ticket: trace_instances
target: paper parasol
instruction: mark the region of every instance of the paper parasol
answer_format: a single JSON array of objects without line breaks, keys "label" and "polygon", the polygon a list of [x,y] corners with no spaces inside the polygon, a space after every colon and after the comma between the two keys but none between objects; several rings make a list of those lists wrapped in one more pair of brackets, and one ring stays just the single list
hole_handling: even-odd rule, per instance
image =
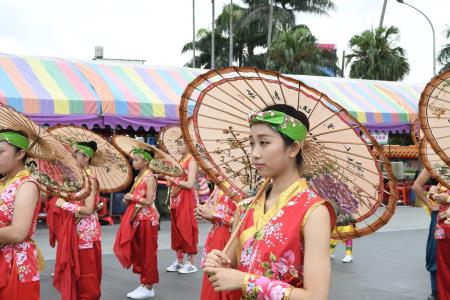
[{"label": "paper parasol", "polygon": [[89,169],[92,175],[98,180],[100,192],[108,193],[121,191],[128,186],[132,179],[132,170],[127,158],[115,147],[104,138],[101,136],[91,131],[81,127],[71,126],[56,126],[48,129],[48,131],[60,141],[69,147],[68,151],[72,151],[71,147],[73,143],[94,141],[97,145],[97,150],[91,161]]},{"label": "paper parasol", "polygon": [[[179,141],[184,139],[182,133],[181,126],[172,125],[163,128],[160,133],[158,137],[158,143],[163,151],[168,153],[178,161],[180,161],[182,157],[178,150],[178,145]],[[188,118],[187,124],[184,124],[184,127],[191,131],[192,136],[195,134],[193,125],[192,118]],[[197,150],[197,153],[201,153],[205,151],[198,143],[194,143]],[[195,158],[200,159],[206,160],[207,164],[207,158],[202,155]]]},{"label": "paper parasol", "polygon": [[162,128],[158,136],[158,144],[161,149],[172,156],[175,160],[180,161],[181,159],[181,155],[178,151],[178,142],[183,139],[183,138],[180,126],[174,125],[170,125]]},{"label": "paper parasol", "polygon": [[432,78],[425,88],[421,95],[421,98],[419,104],[419,115],[421,128],[431,147],[447,166],[450,164],[450,70]]},{"label": "paper parasol", "polygon": [[424,137],[420,144],[420,154],[425,167],[433,178],[435,179],[442,185],[449,189],[450,189],[450,173],[449,166],[442,161],[442,160],[435,152],[431,147],[426,138]]},{"label": "paper parasol", "polygon": [[14,110],[13,108],[0,103],[0,129],[10,129],[22,131],[27,134],[30,141],[31,141],[30,148],[27,153],[28,157],[26,165],[31,172],[33,177],[37,182],[43,192],[69,200],[75,200],[85,198],[90,192],[90,182],[85,172],[80,167],[77,162],[61,143],[52,135],[22,114]]},{"label": "paper parasol", "polygon": [[168,154],[162,151],[155,147],[148,144],[129,137],[121,135],[113,136],[113,144],[123,151],[126,155],[130,156],[133,149],[138,148],[146,149],[152,151],[155,155],[154,159],[150,162],[149,167],[156,173],[173,177],[181,177],[185,175],[184,171],[177,161]]},{"label": "paper parasol", "polygon": [[[248,115],[252,110],[260,111],[266,106],[274,104],[288,104],[306,114],[310,123],[310,132],[305,142],[304,155],[304,173],[312,187],[324,198],[328,199],[334,205],[341,223],[352,223],[356,225],[354,231],[338,236],[342,239],[370,234],[386,224],[395,211],[396,195],[395,182],[389,161],[385,157],[376,141],[364,127],[343,108],[325,95],[301,82],[274,72],[248,68],[229,67],[219,70],[213,70],[199,76],[187,86],[182,96],[180,113],[183,135],[195,156],[204,155],[208,161],[199,160],[200,165],[216,183],[226,190],[223,184],[211,170],[214,169],[233,187],[227,191],[235,189],[247,195],[262,181],[251,163],[250,155]],[[192,118],[194,135],[185,125],[193,106]],[[196,142],[206,151],[200,155],[194,146]],[[359,130],[372,142],[371,146],[362,139]],[[377,159],[371,151],[372,146],[380,154]],[[384,167],[387,177],[383,176],[380,166]],[[385,180],[389,186],[391,193],[386,189]],[[382,204],[386,197],[387,205]]]}]

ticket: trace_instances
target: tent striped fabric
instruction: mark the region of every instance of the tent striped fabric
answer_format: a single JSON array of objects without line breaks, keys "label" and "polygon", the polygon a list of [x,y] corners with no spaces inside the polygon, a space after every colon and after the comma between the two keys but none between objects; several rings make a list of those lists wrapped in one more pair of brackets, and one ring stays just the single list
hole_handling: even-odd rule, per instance
[{"label": "tent striped fabric", "polygon": [[[53,58],[0,54],[0,101],[11,106],[33,118],[38,122],[53,125],[59,123],[85,124],[92,128],[95,124],[138,128],[142,126],[146,129],[153,127],[157,130],[161,127],[179,122],[178,110],[181,96],[188,83],[207,70],[155,67],[141,65]],[[345,79],[341,78],[298,75],[287,75],[302,81],[306,84],[322,92],[343,106],[362,123],[372,130],[409,130],[409,125],[417,114],[417,107],[421,92],[426,85],[395,82]]]}]

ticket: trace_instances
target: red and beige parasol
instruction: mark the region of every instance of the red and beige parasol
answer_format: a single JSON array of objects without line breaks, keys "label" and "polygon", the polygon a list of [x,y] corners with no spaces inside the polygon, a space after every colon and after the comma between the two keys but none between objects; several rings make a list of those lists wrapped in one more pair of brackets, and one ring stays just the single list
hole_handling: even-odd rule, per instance
[{"label": "red and beige parasol", "polygon": [[0,129],[11,129],[24,132],[28,137],[31,142],[30,147],[27,153],[28,157],[26,164],[43,192],[56,196],[70,200],[81,199],[87,196],[90,192],[90,182],[85,172],[80,167],[77,162],[67,150],[65,146],[52,135],[29,119],[9,106],[0,104]]},{"label": "red and beige parasol", "polygon": [[[248,195],[254,192],[262,180],[252,165],[250,155],[248,115],[252,110],[259,111],[271,104],[288,104],[306,114],[310,123],[310,129],[303,151],[304,158],[303,171],[310,184],[320,195],[333,203],[341,222],[355,224],[353,231],[341,235],[340,238],[362,236],[372,233],[387,223],[395,210],[396,196],[395,181],[392,174],[390,164],[375,140],[365,128],[343,108],[325,95],[301,82],[274,72],[248,68],[231,67],[218,70],[213,70],[199,76],[187,86],[183,94],[180,109],[183,136],[196,157],[202,156],[206,159],[198,159],[201,166],[215,182],[228,191],[236,190]],[[361,137],[361,132],[371,140],[371,146]],[[193,106],[192,126],[188,121]],[[372,147],[379,153],[378,158],[373,154]],[[231,196],[237,200],[241,198],[232,192]],[[231,188],[227,189],[223,181],[227,181]],[[197,143],[203,151],[199,154]],[[382,170],[388,175],[383,176]]]}]

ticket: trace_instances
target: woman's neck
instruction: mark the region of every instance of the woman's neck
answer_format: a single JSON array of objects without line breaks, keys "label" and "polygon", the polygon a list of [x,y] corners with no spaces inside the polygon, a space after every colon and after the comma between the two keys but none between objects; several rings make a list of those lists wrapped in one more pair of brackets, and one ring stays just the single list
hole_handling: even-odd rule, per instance
[{"label": "woman's neck", "polygon": [[24,170],[25,170],[25,169],[24,165],[20,165],[14,168],[9,172],[5,174],[5,178],[10,179],[15,177],[13,176],[15,176],[20,172]]},{"label": "woman's neck", "polygon": [[89,163],[82,163],[81,166],[83,169],[84,170],[86,171],[89,170],[89,165],[90,167]]},{"label": "woman's neck", "polygon": [[290,186],[295,182],[301,178],[297,168],[295,167],[291,167],[293,168],[290,168],[286,171],[272,178],[272,187],[270,193],[270,198],[273,199],[277,199],[281,193],[282,193]]},{"label": "woman's neck", "polygon": [[142,168],[139,172],[139,175],[143,175],[147,170],[151,170],[147,167]]}]

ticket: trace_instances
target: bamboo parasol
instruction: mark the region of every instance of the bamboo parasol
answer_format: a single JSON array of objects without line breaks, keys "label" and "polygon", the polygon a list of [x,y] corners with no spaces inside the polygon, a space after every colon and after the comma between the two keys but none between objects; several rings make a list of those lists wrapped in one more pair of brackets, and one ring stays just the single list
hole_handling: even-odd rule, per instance
[{"label": "bamboo parasol", "polygon": [[24,132],[28,137],[31,142],[29,150],[27,152],[28,158],[26,165],[30,170],[34,179],[35,179],[44,193],[60,197],[69,200],[75,200],[85,198],[90,192],[90,182],[85,172],[80,167],[75,159],[67,151],[66,147],[61,143],[52,135],[22,114],[7,105],[0,104],[0,129],[11,129]]},{"label": "bamboo parasol", "polygon": [[[251,110],[259,111],[271,104],[288,104],[301,111],[308,117],[310,124],[310,131],[303,150],[304,162],[303,171],[311,186],[324,198],[332,203],[341,221],[356,224],[353,231],[338,236],[343,239],[363,236],[374,232],[387,223],[394,212],[397,198],[394,178],[392,174],[390,163],[375,140],[366,129],[342,107],[325,95],[301,82],[274,72],[250,68],[230,67],[218,70],[213,70],[199,76],[187,86],[182,96],[180,114],[183,136],[195,156],[202,156],[206,158],[199,161],[200,165],[216,183],[228,192],[235,190],[247,195],[253,193],[263,181],[252,165],[250,156],[248,115]],[[194,107],[192,117],[192,126],[188,122],[190,107]],[[204,153],[199,153],[194,144],[198,144],[204,149]],[[371,142],[370,145],[361,137],[362,132]],[[229,195],[236,200],[240,199],[235,192]],[[227,190],[223,180],[228,182],[231,188]],[[379,154],[374,156],[371,147]],[[386,171],[386,176],[382,174],[382,169]]]},{"label": "bamboo parasol", "polygon": [[98,180],[100,193],[103,192],[107,193],[120,191],[126,188],[132,180],[132,170],[127,158],[115,147],[111,144],[103,137],[87,129],[75,126],[64,126],[60,125],[49,128],[48,131],[55,136],[58,140],[67,145],[68,151],[72,151],[71,146],[73,143],[94,141],[97,145],[97,149],[94,156],[91,160],[89,169],[92,175]]}]

